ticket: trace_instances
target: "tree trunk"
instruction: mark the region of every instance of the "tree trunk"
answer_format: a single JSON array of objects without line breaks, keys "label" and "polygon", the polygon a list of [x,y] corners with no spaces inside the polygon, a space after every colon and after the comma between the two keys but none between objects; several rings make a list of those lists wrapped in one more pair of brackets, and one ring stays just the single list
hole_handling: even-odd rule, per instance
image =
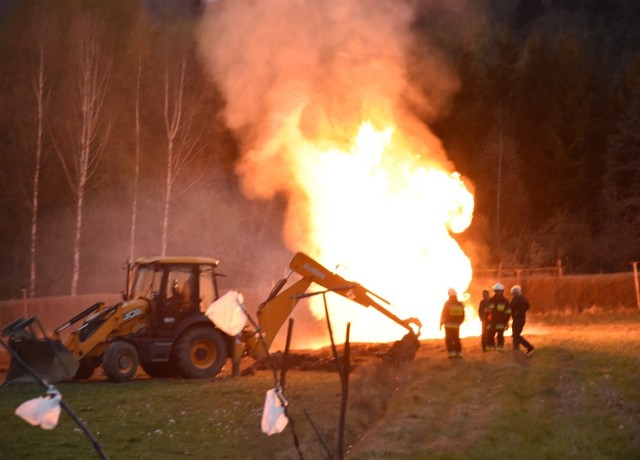
[{"label": "tree trunk", "polygon": [[[103,104],[106,93],[109,71],[108,62],[105,68],[101,68],[101,50],[94,30],[97,25],[94,20],[89,19],[82,25],[80,41],[80,67],[79,84],[80,120],[78,141],[74,148],[75,152],[69,167],[64,156],[60,154],[61,161],[70,183],[76,194],[76,219],[73,252],[73,263],[71,289],[70,295],[76,296],[78,292],[79,280],[81,268],[80,263],[84,203],[86,196],[86,190],[90,179],[96,172],[108,135],[108,130],[101,130],[99,124]],[[72,166],[74,175],[69,172]]]},{"label": "tree trunk", "polygon": [[165,127],[167,138],[167,164],[165,197],[163,217],[162,246],[161,255],[165,256],[167,252],[170,209],[174,181],[181,164],[186,158],[177,158],[176,153],[174,150],[176,137],[182,128],[183,94],[184,90],[184,80],[186,63],[183,58],[180,74],[178,80],[171,86],[170,81],[168,63],[165,69],[165,87],[164,110]]},{"label": "tree trunk", "polygon": [[161,255],[165,257],[168,243],[168,232],[170,208],[170,204],[174,178],[172,172],[172,166],[174,161],[173,146],[172,138],[169,138],[168,147],[168,162],[166,178],[166,185],[163,218],[162,246]]},{"label": "tree trunk", "polygon": [[71,289],[70,296],[76,296],[78,291],[80,268],[80,248],[82,228],[82,219],[84,200],[84,185],[81,191],[79,191],[76,206],[76,218],[75,233],[73,253],[73,267]]},{"label": "tree trunk", "polygon": [[135,155],[134,178],[134,193],[132,207],[130,238],[129,260],[133,262],[135,253],[135,242],[137,218],[138,188],[139,181],[140,161],[140,90],[141,72],[142,66],[141,57],[139,56],[136,86],[135,119]]},{"label": "tree trunk", "polygon": [[44,56],[43,45],[40,43],[39,56],[39,65],[35,92],[37,104],[37,124],[35,162],[32,190],[31,236],[30,259],[30,264],[29,293],[30,297],[36,296],[36,285],[37,231],[39,196],[41,167],[43,148],[44,105]]}]

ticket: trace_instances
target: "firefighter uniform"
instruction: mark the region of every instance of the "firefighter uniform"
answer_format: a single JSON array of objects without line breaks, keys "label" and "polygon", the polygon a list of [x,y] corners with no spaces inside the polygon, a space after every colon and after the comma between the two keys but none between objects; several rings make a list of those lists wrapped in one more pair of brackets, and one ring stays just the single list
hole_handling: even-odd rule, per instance
[{"label": "firefighter uniform", "polygon": [[450,358],[462,357],[462,350],[459,332],[460,327],[465,317],[464,304],[457,299],[457,294],[454,289],[449,289],[449,298],[445,303],[441,314],[440,327],[445,327],[445,344]]},{"label": "firefighter uniform", "polygon": [[499,283],[493,287],[494,295],[489,299],[486,314],[489,327],[487,338],[487,347],[491,349],[497,349],[499,351],[504,351],[504,332],[508,325],[511,312],[509,300],[504,295],[504,287]]},{"label": "firefighter uniform", "polygon": [[520,286],[517,285],[512,287],[511,292],[513,296],[510,303],[512,319],[512,328],[513,346],[514,350],[518,350],[521,344],[526,348],[526,353],[528,354],[532,352],[535,347],[521,335],[523,329],[526,321],[526,313],[530,307],[528,300],[522,295]]},{"label": "firefighter uniform", "polygon": [[482,290],[482,299],[479,304],[478,312],[478,316],[481,322],[482,327],[481,332],[481,347],[483,352],[485,352],[487,348],[487,336],[488,326],[486,318],[486,314],[488,305],[489,297],[489,290]]}]

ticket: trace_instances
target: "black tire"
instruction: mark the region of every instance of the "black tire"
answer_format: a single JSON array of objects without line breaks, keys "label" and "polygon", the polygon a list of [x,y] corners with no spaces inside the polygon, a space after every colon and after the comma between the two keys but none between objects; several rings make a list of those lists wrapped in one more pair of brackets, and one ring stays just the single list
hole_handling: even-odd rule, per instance
[{"label": "black tire", "polygon": [[182,377],[189,379],[215,377],[221,370],[226,360],[227,354],[225,341],[220,332],[207,326],[200,326],[188,330],[181,335],[174,345],[173,361],[177,370]]},{"label": "black tire", "polygon": [[105,374],[109,380],[116,382],[123,382],[130,381],[135,374],[139,363],[139,358],[136,348],[130,343],[123,341],[115,341],[108,347],[103,356],[103,367]]},{"label": "black tire", "polygon": [[176,371],[171,362],[150,362],[146,363],[141,363],[141,366],[146,373],[152,378],[166,378],[175,377],[178,375]]},{"label": "black tire", "polygon": [[95,369],[100,365],[100,360],[92,357],[85,357],[80,360],[79,367],[73,379],[76,380],[80,380],[89,379],[93,374]]}]

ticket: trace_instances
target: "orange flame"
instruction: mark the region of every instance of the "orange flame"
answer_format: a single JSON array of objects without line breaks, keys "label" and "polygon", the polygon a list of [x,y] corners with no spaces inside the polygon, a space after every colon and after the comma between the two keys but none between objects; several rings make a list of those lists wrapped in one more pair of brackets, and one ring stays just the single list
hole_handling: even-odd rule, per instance
[{"label": "orange flame", "polygon": [[[447,171],[446,167],[427,163],[428,151],[421,156],[408,150],[402,136],[392,124],[377,130],[370,121],[364,121],[352,143],[344,150],[333,145],[326,147],[305,142],[295,146],[297,166],[293,170],[306,195],[309,212],[308,239],[311,251],[321,263],[340,263],[337,272],[346,278],[354,280],[391,302],[398,310],[392,312],[401,318],[418,317],[423,323],[422,337],[441,337],[439,318],[449,287],[453,287],[463,296],[471,281],[472,273],[470,261],[450,234],[464,231],[471,222],[474,206],[473,196],[458,173]],[[366,342],[398,340],[406,331],[378,312],[347,301],[336,295],[327,298],[334,331],[340,334],[347,322],[351,323],[351,340]],[[324,318],[323,299],[317,298],[311,302],[311,310],[317,318]],[[473,334],[479,327],[470,319],[462,328],[461,335]],[[309,340],[308,347],[320,345],[314,340]],[[473,308],[469,307],[469,319],[473,316]]]},{"label": "orange flame", "polygon": [[[416,60],[413,33],[418,3],[388,0],[324,2],[263,0],[255,2],[216,2],[206,9],[199,35],[199,51],[208,72],[225,98],[224,116],[228,127],[241,139],[242,156],[237,169],[245,193],[252,198],[271,199],[280,194],[288,199],[284,238],[291,251],[304,251],[329,268],[341,263],[342,275],[354,280],[398,306],[398,317],[418,316],[424,324],[423,337],[440,336],[439,317],[449,286],[463,294],[471,280],[471,264],[449,232],[462,232],[472,220],[473,196],[448,160],[439,141],[414,114],[435,119],[460,85],[440,52],[420,40],[420,58]],[[352,321],[352,340],[397,340],[405,331],[379,313],[333,297],[328,301],[337,333],[345,321]],[[460,333],[469,334],[467,323]]]}]

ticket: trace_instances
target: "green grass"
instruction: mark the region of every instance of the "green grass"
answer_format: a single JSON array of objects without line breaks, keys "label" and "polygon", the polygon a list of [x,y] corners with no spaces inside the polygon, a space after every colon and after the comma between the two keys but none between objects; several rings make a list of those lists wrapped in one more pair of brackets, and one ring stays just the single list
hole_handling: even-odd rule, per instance
[{"label": "green grass", "polygon": [[[640,387],[637,383],[637,371],[640,367],[640,315],[635,314],[621,322],[603,317],[578,324],[536,324],[524,333],[538,348],[530,357],[512,351],[481,353],[477,338],[462,339],[465,356],[462,360],[448,360],[441,340],[424,340],[413,363],[399,367],[381,366],[382,360],[356,371],[351,379],[350,404],[347,419],[347,458],[358,459],[584,459],[640,458]],[[104,382],[57,384],[65,400],[88,425],[111,459],[259,459],[298,458],[290,426],[281,435],[267,436],[260,432],[260,421],[265,392],[274,385],[271,372],[261,371],[252,376],[194,381],[170,380],[138,380],[121,385]],[[89,442],[65,413],[54,431],[45,431],[27,424],[12,413],[22,401],[44,394],[34,383],[0,387],[0,459],[75,459],[98,458]],[[305,459],[327,458],[304,412],[309,412],[334,451],[340,399],[340,383],[336,373],[291,371],[287,377],[286,395]]]},{"label": "green grass", "polygon": [[[538,348],[530,357],[510,351],[481,354],[477,338],[463,339],[464,360],[446,360],[444,346],[438,343],[424,345],[414,364],[411,380],[393,400],[384,419],[366,434],[366,441],[356,445],[348,458],[367,459],[492,459],[507,458],[530,459],[589,459],[640,458],[640,389],[636,377],[640,362],[640,314],[627,315],[624,323],[615,317],[593,317],[576,325],[569,322],[554,326],[536,324],[531,327],[537,334],[524,333]],[[506,338],[507,345],[511,346],[511,338]]]},{"label": "green grass", "polygon": [[[122,384],[102,382],[80,383],[63,383],[57,385],[65,400],[96,436],[110,459],[166,459],[186,457],[200,459],[271,458],[268,452],[284,450],[292,445],[290,430],[278,436],[268,437],[261,432],[260,424],[265,392],[274,385],[272,374],[262,370],[256,376],[192,381],[170,380],[139,380]],[[52,459],[99,458],[90,443],[68,415],[63,412],[58,426],[51,432],[29,425],[12,413],[22,401],[44,394],[37,384],[17,384],[0,388],[0,459]],[[291,380],[287,386],[292,394],[290,402],[302,409],[310,395],[317,400],[308,410],[334,406],[335,394],[339,394],[336,376],[330,373],[314,372],[297,373],[292,371],[288,376]],[[331,397],[329,403],[311,394],[316,385],[324,390],[321,395]],[[296,410],[294,420],[302,415]]]}]

